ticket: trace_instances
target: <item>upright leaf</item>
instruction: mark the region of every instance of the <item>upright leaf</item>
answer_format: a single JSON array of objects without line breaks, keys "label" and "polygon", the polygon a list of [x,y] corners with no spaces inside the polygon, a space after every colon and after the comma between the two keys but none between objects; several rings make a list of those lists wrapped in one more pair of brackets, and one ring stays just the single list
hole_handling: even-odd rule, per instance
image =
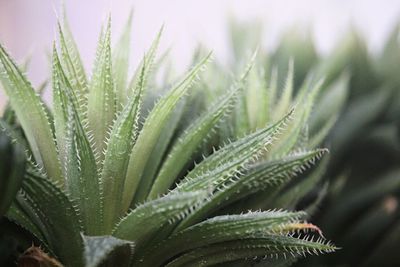
[{"label": "upright leaf", "polygon": [[131,9],[130,14],[120,38],[115,47],[113,55],[113,69],[114,77],[117,99],[117,109],[122,108],[126,101],[128,95],[127,88],[127,78],[129,67],[130,49],[131,41],[131,37],[132,21],[133,13]]},{"label": "upright leaf", "polygon": [[127,209],[130,205],[138,188],[144,170],[152,151],[156,144],[163,127],[172,113],[177,102],[182,98],[193,83],[198,74],[210,57],[210,54],[198,64],[175,86],[158,102],[148,116],[138,137],[138,139],[133,149],[130,159],[126,178],[124,188],[122,208]]},{"label": "upright leaf", "polygon": [[111,20],[109,19],[105,33],[101,35],[98,45],[95,63],[93,72],[89,87],[87,116],[90,133],[93,138],[93,147],[99,164],[101,164],[104,158],[104,152],[106,148],[106,140],[109,135],[109,130],[114,120],[116,109],[114,84],[113,80],[111,50]]},{"label": "upright leaf", "polygon": [[222,98],[217,101],[210,109],[189,126],[179,138],[164,162],[160,171],[154,182],[152,189],[149,196],[150,198],[154,198],[161,194],[166,192],[173,183],[182,169],[192,157],[193,154],[200,144],[205,140],[217,123],[231,108],[237,96],[237,92],[241,87],[237,87]]},{"label": "upright leaf", "polygon": [[141,80],[127,104],[122,111],[113,125],[105,154],[105,158],[101,175],[101,179],[104,190],[104,204],[103,208],[104,224],[104,229],[105,233],[109,233],[116,221],[125,211],[121,209],[122,194],[130,155],[134,144],[138,129],[138,125],[139,113],[141,105],[144,79],[146,65],[143,65],[142,71]]},{"label": "upright leaf", "polygon": [[294,70],[294,63],[292,59],[289,63],[288,72],[284,89],[273,111],[274,119],[280,118],[282,116],[286,113],[290,105],[292,97],[293,91]]},{"label": "upright leaf", "polygon": [[58,25],[59,34],[59,38],[61,53],[61,62],[63,67],[65,68],[67,77],[75,91],[77,98],[80,110],[85,112],[88,89],[86,74],[81,60],[80,55],[71,33],[68,26],[66,19],[64,17],[64,30],[60,23]]},{"label": "upright leaf", "polygon": [[[56,52],[54,55],[54,87],[56,98],[60,100],[54,104],[63,104],[59,109],[64,109],[58,118],[65,123],[60,131],[65,133],[63,137],[64,147],[59,148],[64,150],[60,155],[66,156],[63,160],[66,179],[67,190],[77,202],[83,218],[83,223],[88,234],[94,234],[99,233],[102,223],[102,191],[95,158],[88,138],[85,130],[82,124],[78,109],[76,105],[76,99],[72,87],[63,71],[63,70]],[[97,220],[93,221],[93,217],[99,217]]]},{"label": "upright leaf", "polygon": [[4,90],[9,97],[11,104],[15,111],[29,143],[33,154],[37,163],[41,166],[51,179],[60,183],[64,183],[57,151],[52,130],[42,101],[26,78],[21,72],[6,52],[4,48],[0,44],[0,79],[3,85]]},{"label": "upright leaf", "polygon": [[155,58],[157,53],[156,53],[158,48],[161,36],[163,31],[163,27],[162,26],[156,37],[152,43],[149,49],[146,53],[144,57],[137,68],[129,84],[128,90],[128,95],[129,95],[133,92],[129,90],[129,88],[135,88],[140,81],[141,70],[144,66],[144,63],[146,63],[145,75],[144,76],[145,78],[143,82],[144,86],[145,89],[147,85],[147,80],[150,73],[152,69]]}]

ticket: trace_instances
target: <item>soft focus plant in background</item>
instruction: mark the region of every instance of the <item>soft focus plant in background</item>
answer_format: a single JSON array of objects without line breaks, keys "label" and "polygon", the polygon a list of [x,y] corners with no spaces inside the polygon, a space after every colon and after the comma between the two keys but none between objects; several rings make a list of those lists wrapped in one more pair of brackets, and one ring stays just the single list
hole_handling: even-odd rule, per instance
[{"label": "soft focus plant in background", "polygon": [[[264,52],[262,65],[267,69],[276,66],[282,70],[287,68],[285,61],[294,57],[295,83],[301,83],[310,72],[325,76],[323,88],[313,113],[321,118],[330,111],[328,107],[334,107],[340,98],[345,98],[344,106],[340,108],[334,128],[324,143],[330,148],[330,160],[323,178],[320,183],[320,188],[324,188],[324,184],[329,183],[328,191],[317,211],[312,217],[312,221],[318,223],[328,235],[335,237],[335,242],[343,249],[333,254],[308,260],[298,263],[307,266],[329,265],[334,266],[395,266],[400,264],[400,259],[397,250],[400,244],[399,228],[400,224],[399,196],[400,184],[399,164],[400,160],[400,90],[399,77],[396,70],[400,63],[399,51],[399,27],[395,26],[386,43],[383,50],[377,53],[372,53],[362,35],[356,29],[351,29],[339,42],[330,54],[322,56],[316,52],[310,33],[298,27],[291,28],[284,34],[275,50]],[[232,42],[234,55],[237,59],[242,58],[248,47],[252,47],[261,42],[259,32],[260,28],[253,25],[232,25]],[[310,120],[320,127],[323,121],[316,117]],[[248,38],[238,38],[244,35]]]}]

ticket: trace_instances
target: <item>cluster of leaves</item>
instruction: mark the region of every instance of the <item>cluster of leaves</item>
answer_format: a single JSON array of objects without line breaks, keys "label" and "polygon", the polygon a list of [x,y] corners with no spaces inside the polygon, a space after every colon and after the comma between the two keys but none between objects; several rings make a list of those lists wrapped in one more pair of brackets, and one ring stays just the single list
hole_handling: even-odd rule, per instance
[{"label": "cluster of leaves", "polygon": [[[161,30],[132,77],[128,79],[131,17],[112,54],[110,19],[100,34],[93,71],[89,80],[83,67],[77,47],[66,22],[59,25],[58,46],[54,45],[52,59],[52,108],[48,107],[4,49],[0,45],[0,78],[4,89],[10,100],[9,118],[2,120],[2,129],[16,143],[24,149],[27,161],[23,174],[15,173],[0,178],[10,181],[9,177],[19,175],[22,186],[15,196],[5,195],[1,202],[10,207],[5,215],[8,223],[20,226],[31,234],[31,241],[40,246],[49,256],[33,246],[20,259],[20,264],[34,260],[42,260],[49,266],[247,266],[255,262],[261,266],[289,264],[304,255],[331,252],[337,248],[323,237],[318,227],[305,221],[307,217],[306,212],[275,210],[279,205],[294,210],[298,201],[310,192],[323,173],[323,168],[313,168],[314,163],[328,150],[316,148],[331,128],[335,113],[325,114],[318,122],[328,118],[329,123],[320,128],[310,123],[313,104],[322,87],[322,82],[311,76],[300,86],[295,87],[293,62],[289,63],[284,85],[279,85],[277,73],[273,74],[270,85],[265,83],[263,69],[255,53],[248,64],[243,64],[236,79],[221,77],[195,82],[208,63],[213,71],[219,65],[210,63],[210,55],[205,55],[178,81],[165,75],[160,87],[155,81],[157,72],[167,61],[155,61]],[[311,213],[320,200],[319,196],[303,207]],[[302,180],[292,179],[303,174]]]},{"label": "cluster of leaves", "polygon": [[[298,265],[351,266],[398,266],[400,259],[397,252],[400,242],[400,194],[400,134],[400,82],[397,68],[400,64],[399,26],[396,26],[386,42],[382,51],[372,53],[362,35],[353,28],[344,36],[330,54],[322,56],[317,53],[310,33],[294,27],[285,33],[274,51],[265,52],[263,64],[267,70],[271,66],[277,66],[281,70],[286,68],[285,62],[292,57],[296,60],[294,66],[296,77],[293,82],[301,84],[310,72],[325,76],[321,97],[327,95],[327,99],[318,98],[314,114],[319,115],[311,120],[318,129],[326,119],[320,119],[331,112],[330,108],[340,105],[337,122],[325,142],[330,149],[330,159],[326,172],[319,188],[324,190],[324,183],[329,182],[330,186],[320,208],[313,217],[313,221],[323,228],[328,235],[334,237],[338,245],[343,248],[335,254],[306,260]],[[247,48],[260,42],[260,28],[249,25],[233,25],[233,50],[234,58],[242,58]],[[240,36],[244,31],[247,35],[246,42],[241,42],[234,36]],[[281,82],[285,77],[278,77]],[[307,203],[307,198],[302,202]]]}]

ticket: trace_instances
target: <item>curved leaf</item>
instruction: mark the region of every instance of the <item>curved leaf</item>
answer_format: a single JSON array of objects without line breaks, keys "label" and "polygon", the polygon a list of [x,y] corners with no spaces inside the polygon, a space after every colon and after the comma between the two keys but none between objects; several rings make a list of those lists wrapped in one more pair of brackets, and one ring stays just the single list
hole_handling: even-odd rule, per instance
[{"label": "curved leaf", "polygon": [[62,184],[64,182],[55,142],[52,130],[43,103],[28,81],[8,55],[3,47],[0,44],[0,77],[5,91],[9,97],[11,104],[15,111],[19,121],[24,131],[36,161],[46,172],[52,180]]},{"label": "curved leaf", "polygon": [[187,74],[171,91],[157,103],[147,118],[139,135],[131,155],[124,187],[122,208],[126,209],[130,206],[140,183],[144,170],[152,151],[156,144],[161,131],[163,127],[172,113],[177,102],[182,98],[193,83],[198,74],[209,59],[210,55],[208,55]]}]

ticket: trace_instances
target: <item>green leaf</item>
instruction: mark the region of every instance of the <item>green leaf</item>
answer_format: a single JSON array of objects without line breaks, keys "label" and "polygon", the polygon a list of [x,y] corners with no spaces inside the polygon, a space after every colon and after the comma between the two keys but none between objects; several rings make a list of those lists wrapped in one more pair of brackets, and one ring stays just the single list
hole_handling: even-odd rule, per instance
[{"label": "green leaf", "polygon": [[[54,52],[54,63],[53,78],[55,98],[55,107],[56,115],[60,111],[57,117],[61,123],[60,129],[55,132],[60,133],[61,137],[57,136],[57,140],[61,140],[64,146],[60,146],[60,155],[64,156],[63,162],[65,175],[67,179],[66,183],[68,191],[73,199],[77,201],[79,209],[82,215],[83,223],[88,234],[94,234],[99,233],[102,223],[102,190],[100,184],[95,157],[92,150],[90,142],[80,118],[75,96],[72,87],[63,71],[62,67],[56,52]],[[99,217],[99,219],[93,221],[93,217]],[[56,119],[56,126],[58,124]]]},{"label": "green leaf", "polygon": [[265,126],[269,120],[270,113],[268,109],[269,99],[269,92],[266,88],[264,77],[264,73],[256,69],[252,69],[249,75],[248,85],[246,93],[246,102],[247,112],[249,119],[249,123],[251,131],[252,132]]},{"label": "green leaf", "polygon": [[113,69],[115,84],[117,99],[117,108],[121,107],[125,104],[128,95],[127,88],[127,79],[129,68],[129,64],[131,41],[131,35],[133,12],[131,10],[127,21],[119,40],[116,45],[114,50],[113,57]]},{"label": "green leaf", "polygon": [[[67,266],[84,266],[83,253],[84,248],[81,233],[82,230],[79,221],[79,217],[73,205],[63,191],[46,179],[36,176],[28,175],[24,180],[22,189],[26,200],[31,203],[31,205],[49,233],[48,245],[52,248],[63,264]],[[68,249],[65,248],[67,244]]]},{"label": "green leaf", "polygon": [[139,114],[141,105],[145,74],[146,65],[143,65],[142,71],[141,80],[127,104],[122,111],[115,122],[110,133],[110,137],[105,154],[105,158],[101,175],[101,179],[103,187],[104,199],[103,211],[104,221],[104,232],[109,233],[120,216],[126,211],[121,209],[122,194],[130,156],[138,130],[138,126]]},{"label": "green leaf", "polygon": [[150,192],[149,198],[153,199],[159,195],[165,193],[175,181],[179,174],[191,159],[194,153],[215,128],[219,120],[228,114],[231,110],[238,96],[238,93],[242,87],[236,87],[228,92],[228,93],[219,99],[201,116],[194,121],[184,132],[179,138],[172,148],[162,166]]},{"label": "green leaf", "polygon": [[[188,174],[183,181],[179,183],[174,191],[181,192],[189,192],[193,190],[197,190],[209,188],[213,194],[210,199],[219,191],[223,191],[225,187],[239,179],[240,175],[244,172],[261,157],[263,156],[273,141],[290,119],[292,111],[279,121],[271,126],[267,127],[227,145],[205,159]],[[199,221],[205,217],[207,209],[213,206],[210,205],[204,210],[195,213],[184,220],[175,230],[176,231],[183,229]]]},{"label": "green leaf", "polygon": [[5,133],[1,131],[0,134],[0,218],[6,213],[21,186],[25,171],[26,160],[25,159],[25,153],[22,145],[17,144],[13,145],[11,140]]},{"label": "green leaf", "polygon": [[290,120],[292,114],[292,110],[282,119],[269,127],[266,127],[244,137],[234,142],[227,144],[202,161],[186,176],[184,180],[180,182],[174,190],[180,192],[188,192],[194,190],[199,190],[205,188],[211,188],[214,192],[221,188],[231,179],[235,179],[235,176],[243,171],[252,164],[265,153],[267,149],[272,143],[274,139],[284,128],[284,127]]},{"label": "green leaf", "polygon": [[[139,186],[141,190],[137,192],[136,199],[146,199],[153,185],[156,175],[159,170],[161,165],[169,154],[169,150],[168,150],[175,139],[175,135],[177,135],[179,125],[183,119],[183,115],[185,111],[185,105],[187,105],[187,98],[184,98],[177,104],[173,113],[161,132],[160,136],[157,142],[156,146],[153,150],[143,174],[141,182]],[[148,199],[155,199],[153,198],[147,198]],[[168,191],[166,189],[165,193]],[[168,154],[165,152],[168,151]]]},{"label": "green leaf", "polygon": [[[310,192],[311,192],[322,178],[326,171],[329,157],[325,157],[327,158],[323,158],[315,170],[308,174],[300,181],[285,191],[281,192],[277,195],[276,199],[273,200],[273,204],[271,206],[283,208],[292,207],[294,208],[295,204],[297,203]],[[320,150],[320,154],[316,157],[317,159],[322,156],[322,155],[326,150]]]},{"label": "green leaf", "polygon": [[[145,89],[147,86],[147,77],[149,77],[149,75],[152,69],[157,52],[157,51],[164,27],[161,27],[156,37],[152,43],[149,49],[146,53],[144,57],[137,68],[134,75],[130,81],[128,89],[131,88],[135,88],[139,82],[140,81],[141,69],[143,68],[144,64],[145,63],[146,63],[145,74],[144,76],[145,78],[143,82]],[[129,95],[133,92],[128,90],[128,95]]]},{"label": "green leaf", "polygon": [[111,51],[111,19],[109,18],[105,33],[100,36],[97,49],[95,62],[92,77],[90,82],[88,98],[88,112],[87,110],[88,127],[93,138],[93,149],[96,155],[97,163],[101,166],[102,162],[104,159],[104,152],[106,148],[106,140],[109,136],[109,131],[115,117],[116,109],[116,100],[113,77]]},{"label": "green leaf", "polygon": [[336,247],[320,239],[314,242],[306,239],[303,240],[291,237],[282,236],[260,237],[256,237],[237,241],[225,242],[197,249],[186,253],[166,265],[168,267],[185,267],[214,266],[217,264],[229,264],[234,261],[241,259],[246,259],[252,261],[269,258],[275,259],[265,266],[274,266],[275,261],[279,259],[290,262],[297,257],[303,257],[308,254],[313,255],[323,254],[327,252],[333,252]]},{"label": "green leaf", "polygon": [[145,203],[135,208],[119,222],[113,231],[114,236],[128,240],[134,241],[138,247],[151,238],[165,226],[181,220],[196,208],[200,203],[204,201],[207,196],[207,192],[201,191],[195,192],[175,194],[172,193],[160,198]]},{"label": "green leaf", "polygon": [[4,90],[9,97],[11,104],[17,115],[19,121],[24,131],[36,161],[40,167],[44,167],[44,170],[52,180],[62,184],[64,182],[61,170],[61,164],[60,164],[52,130],[43,103],[28,81],[8,55],[3,47],[0,44],[0,79],[3,85]]},{"label": "green leaf", "polygon": [[52,85],[53,93],[53,108],[54,124],[56,141],[58,150],[59,156],[60,161],[64,163],[64,167],[63,171],[64,177],[66,174],[65,167],[65,163],[67,159],[67,124],[68,116],[67,111],[69,103],[68,102],[68,97],[65,96],[65,85],[62,81],[60,64],[56,49],[57,48],[53,47]]},{"label": "green leaf", "polygon": [[273,116],[275,120],[281,117],[286,113],[289,108],[291,102],[293,91],[294,70],[294,61],[290,59],[289,63],[287,76],[285,86],[281,95],[273,110]]},{"label": "green leaf", "polygon": [[[211,245],[222,245],[226,242],[231,242],[234,244],[230,249],[226,249],[225,253],[231,252],[242,247],[240,245],[255,240],[270,242],[271,249],[275,252],[285,253],[296,252],[296,247],[302,252],[307,251],[307,248],[314,248],[317,250],[332,251],[336,248],[333,245],[327,244],[321,238],[314,242],[291,237],[294,232],[301,231],[314,231],[320,233],[320,230],[315,226],[311,224],[300,222],[300,218],[305,214],[301,212],[267,211],[263,212],[250,212],[246,214],[220,216],[212,218],[190,227],[173,235],[150,250],[137,262],[142,262],[150,266],[157,266],[174,257],[174,256],[193,249],[206,248]],[[268,255],[267,251],[267,247],[264,247],[264,255]]]},{"label": "green leaf", "polygon": [[[290,181],[290,180],[311,167],[328,150],[324,149],[319,149],[319,150],[297,153],[278,160],[258,163],[248,171],[242,175],[238,175],[234,180],[227,182],[216,191],[213,195],[209,197],[207,201],[192,214],[186,218],[186,221],[198,221],[202,218],[204,218],[221,208],[240,199],[243,199],[248,196],[258,192],[264,191],[264,195],[271,195],[274,191],[278,192],[279,188]],[[257,204],[253,202],[251,206],[255,207],[264,201],[259,200]],[[265,190],[273,191],[270,194],[265,193]],[[277,208],[282,206],[273,206]]]},{"label": "green leaf", "polygon": [[[127,241],[116,238],[112,236],[84,236],[84,242],[85,248],[84,252],[85,262],[85,267],[96,267],[101,266],[100,264],[107,260],[110,255],[117,250],[121,249],[125,249],[128,251],[133,251],[134,245],[132,242]],[[124,255],[126,259],[130,259],[130,254]]]},{"label": "green leaf", "polygon": [[67,22],[65,17],[63,28],[59,22],[58,24],[59,36],[59,40],[61,52],[61,63],[70,82],[72,87],[75,91],[74,92],[77,96],[78,103],[77,104],[81,111],[85,111],[87,99],[88,87],[86,75],[80,55],[75,42],[72,35],[70,31]]},{"label": "green leaf", "polygon": [[296,101],[299,104],[296,108],[297,111],[293,119],[289,124],[288,129],[275,144],[271,149],[270,154],[272,158],[279,158],[287,154],[294,149],[303,128],[309,119],[313,106],[313,104],[321,88],[323,82],[321,79],[312,86],[309,84],[307,82],[297,96]]},{"label": "green leaf", "polygon": [[42,245],[52,253],[54,254],[50,247],[47,240],[50,240],[50,235],[45,226],[38,215],[35,210],[32,206],[32,201],[28,201],[26,197],[21,190],[17,194],[14,201],[8,211],[6,215],[8,219],[31,233],[35,237],[40,240]]},{"label": "green leaf", "polygon": [[210,54],[198,64],[176,85],[157,103],[147,118],[139,135],[131,155],[124,187],[123,200],[122,205],[123,209],[127,209],[130,205],[134,197],[140,183],[141,178],[153,150],[156,145],[162,129],[170,116],[173,112],[175,106],[178,102],[186,93],[193,83],[198,74],[208,60],[209,60]]}]

